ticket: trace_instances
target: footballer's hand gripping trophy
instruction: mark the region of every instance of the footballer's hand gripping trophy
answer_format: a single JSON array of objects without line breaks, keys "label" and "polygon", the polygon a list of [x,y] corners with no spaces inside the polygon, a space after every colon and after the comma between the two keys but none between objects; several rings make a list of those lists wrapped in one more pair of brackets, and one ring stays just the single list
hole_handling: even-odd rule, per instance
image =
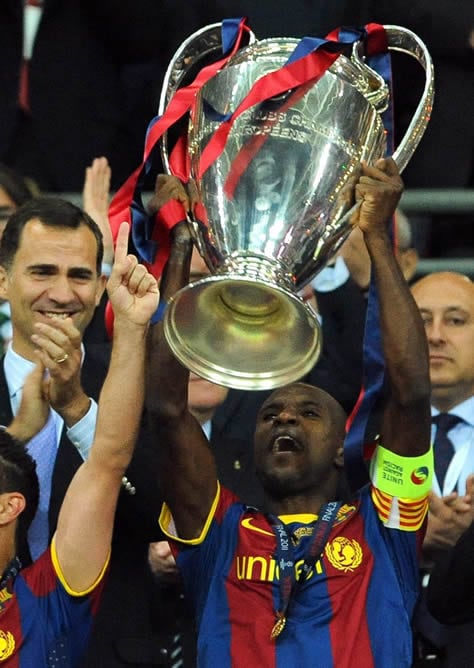
[{"label": "footballer's hand gripping trophy", "polygon": [[[354,203],[351,179],[362,159],[370,163],[386,155],[386,132],[381,116],[390,104],[390,91],[383,77],[367,65],[363,41],[354,41],[348,55],[340,55],[314,84],[294,88],[249,107],[235,118],[223,148],[203,173],[201,167],[202,154],[223,121],[233,114],[261,77],[284,66],[301,40],[290,38],[255,40],[252,34],[249,45],[237,51],[222,69],[200,89],[186,130],[191,169],[205,213],[206,221],[189,221],[195,243],[212,274],[181,289],[171,300],[165,313],[164,330],[170,347],[179,360],[198,375],[222,385],[244,389],[268,389],[299,379],[315,364],[321,349],[320,327],[314,312],[297,294],[328,262],[349,234]],[[428,123],[433,100],[433,71],[430,55],[419,37],[405,28],[384,25],[389,49],[412,55],[425,70],[425,88],[407,132],[392,156],[402,171],[413,154]],[[202,54],[211,55],[219,40],[218,23],[200,31],[185,42],[169,65],[160,103],[162,113],[186,72],[185,63],[192,67]],[[168,170],[166,135],[162,145],[162,158]]]}]

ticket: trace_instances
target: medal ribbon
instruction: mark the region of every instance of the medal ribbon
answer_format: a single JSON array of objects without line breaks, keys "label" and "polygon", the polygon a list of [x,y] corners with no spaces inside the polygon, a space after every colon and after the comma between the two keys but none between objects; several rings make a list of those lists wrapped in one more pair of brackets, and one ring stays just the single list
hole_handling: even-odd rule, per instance
[{"label": "medal ribbon", "polygon": [[279,570],[279,604],[276,613],[276,622],[271,634],[272,638],[278,637],[284,627],[291,598],[295,595],[320,557],[327,542],[331,530],[342,502],[338,501],[332,501],[323,506],[317,519],[305,554],[299,579],[296,579],[295,568],[295,550],[290,536],[284,523],[276,516],[268,514],[267,517],[272,526],[276,540],[276,559]]}]

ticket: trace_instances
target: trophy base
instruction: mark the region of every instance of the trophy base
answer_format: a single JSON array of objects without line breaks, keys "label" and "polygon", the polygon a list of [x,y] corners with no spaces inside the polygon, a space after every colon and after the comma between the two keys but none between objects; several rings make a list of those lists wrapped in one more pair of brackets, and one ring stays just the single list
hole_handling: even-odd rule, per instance
[{"label": "trophy base", "polygon": [[299,380],[311,369],[318,359],[321,348],[321,330],[315,313],[311,307],[290,291],[277,285],[255,279],[227,275],[208,277],[184,287],[170,301],[164,317],[164,332],[171,350],[180,362],[194,373],[217,384],[237,389],[250,390],[272,389]]}]

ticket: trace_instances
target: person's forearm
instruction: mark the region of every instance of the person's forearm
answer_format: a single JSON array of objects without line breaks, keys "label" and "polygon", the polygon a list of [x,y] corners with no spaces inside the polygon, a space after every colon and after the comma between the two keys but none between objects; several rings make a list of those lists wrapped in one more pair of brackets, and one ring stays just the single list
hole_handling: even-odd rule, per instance
[{"label": "person's forearm", "polygon": [[[148,338],[148,355],[146,373],[147,380],[146,405],[150,415],[161,420],[167,420],[178,419],[187,410],[187,398],[189,371],[181,365],[169,348],[162,331],[163,325],[159,322],[151,327]],[[179,225],[172,231],[173,241],[169,258],[161,281],[160,290],[161,299],[166,303],[180,288],[185,286],[189,280],[189,270],[193,245],[187,229],[184,225]]]},{"label": "person's forearm", "polygon": [[[159,461],[159,482],[163,497],[172,513],[175,526],[179,536],[188,539],[198,538],[202,531],[216,495],[217,481],[215,462],[206,437],[199,423],[188,409],[188,389],[189,371],[178,362],[171,351],[164,337],[162,323],[158,323],[150,328],[146,369],[146,410],[150,432],[156,440]],[[160,295],[165,302],[189,281],[189,269],[192,251],[192,244],[187,225],[179,225],[172,230],[171,252],[160,286]]]},{"label": "person's forearm", "polygon": [[95,441],[92,451],[97,450],[96,444],[100,442],[100,455],[107,464],[124,471],[130,462],[142,414],[144,399],[144,366],[147,328],[126,322],[122,323],[117,317],[114,324],[114,337],[109,370],[100,395]]},{"label": "person's forearm", "polygon": [[379,299],[380,319],[385,360],[392,395],[401,403],[411,403],[430,397],[429,361],[426,337],[421,317],[392,251],[388,234],[381,232],[365,236],[374,272]]}]

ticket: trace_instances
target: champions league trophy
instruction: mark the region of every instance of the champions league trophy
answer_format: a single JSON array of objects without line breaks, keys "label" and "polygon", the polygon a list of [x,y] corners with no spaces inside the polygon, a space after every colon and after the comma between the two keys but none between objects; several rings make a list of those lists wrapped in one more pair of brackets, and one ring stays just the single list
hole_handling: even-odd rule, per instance
[{"label": "champions league trophy", "polygon": [[[320,327],[314,311],[299,296],[297,292],[317,274],[335,254],[351,230],[349,220],[354,210],[352,179],[361,159],[371,164],[386,154],[386,132],[380,115],[388,108],[391,94],[383,78],[366,63],[363,43],[355,41],[348,55],[340,55],[315,84],[297,87],[252,106],[237,116],[226,139],[224,148],[203,174],[199,170],[204,150],[223,120],[231,116],[261,77],[284,66],[301,40],[290,38],[276,38],[257,40],[250,34],[249,44],[236,52],[222,69],[200,88],[187,130],[191,169],[205,213],[206,221],[189,220],[195,243],[212,274],[181,289],[171,300],[165,312],[164,331],[172,351],[185,366],[202,377],[222,385],[242,389],[269,389],[300,379],[315,364],[321,349]],[[433,70],[430,56],[423,42],[412,32],[399,26],[385,26],[389,49],[411,55],[424,67],[426,80],[423,94],[407,132],[392,157],[402,171],[417,147],[429,120],[433,98]],[[220,48],[220,24],[214,24],[192,35],[177,52],[167,71],[160,104],[161,114],[190,67]],[[170,172],[166,135],[161,145],[164,167]]]}]

